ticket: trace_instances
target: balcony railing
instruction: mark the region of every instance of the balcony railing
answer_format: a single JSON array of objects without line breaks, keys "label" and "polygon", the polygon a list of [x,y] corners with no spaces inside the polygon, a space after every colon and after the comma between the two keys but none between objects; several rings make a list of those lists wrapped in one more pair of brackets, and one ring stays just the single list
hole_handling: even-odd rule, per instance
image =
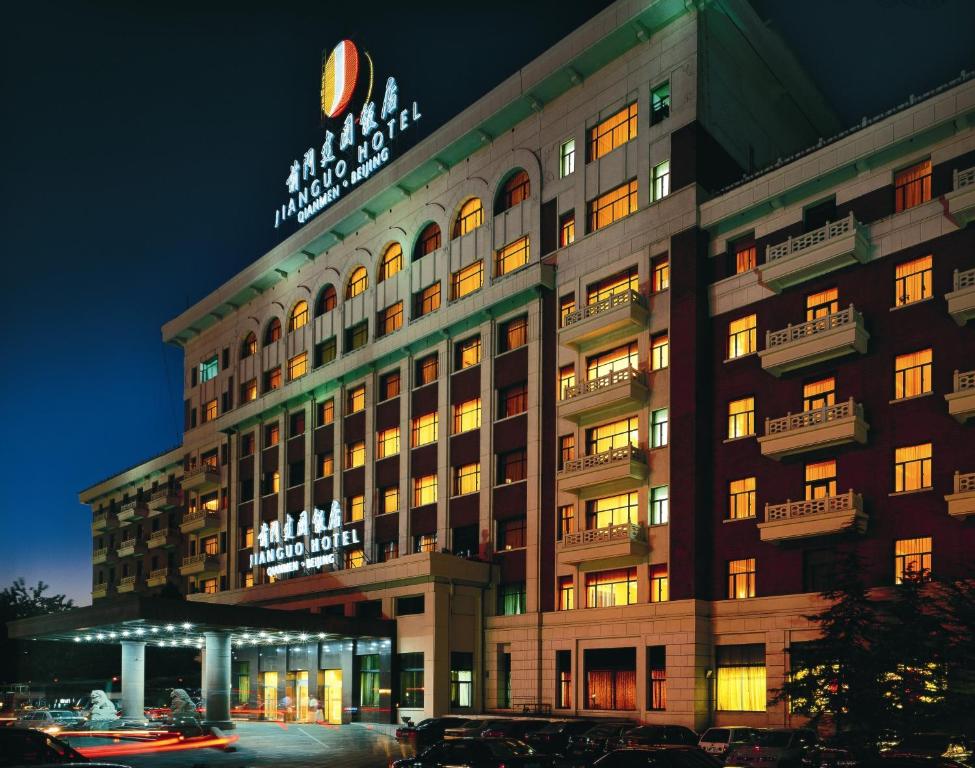
[{"label": "balcony railing", "polygon": [[972,185],[975,185],[975,167],[960,170],[956,169],[953,173],[953,190],[959,190]]},{"label": "balcony railing", "polygon": [[135,590],[136,586],[136,576],[130,576],[122,577],[119,583],[117,591],[120,593],[131,592]]},{"label": "balcony railing", "polygon": [[638,378],[642,373],[636,368],[627,368],[606,374],[595,379],[585,380],[565,389],[564,396],[566,400],[590,393]]},{"label": "balcony railing", "polygon": [[781,434],[809,427],[822,425],[828,422],[856,415],[861,418],[863,417],[862,405],[856,404],[852,397],[848,401],[794,414],[790,413],[785,416],[773,419],[765,418],[765,435],[772,435]]},{"label": "balcony railing", "polygon": [[564,328],[620,307],[635,303],[644,306],[646,302],[643,296],[635,291],[630,290],[625,292],[617,293],[593,303],[587,305],[580,309],[567,314],[563,323]]},{"label": "balcony railing", "polygon": [[957,471],[954,473],[954,493],[960,493],[975,492],[975,472],[967,473],[963,474]]},{"label": "balcony railing", "polygon": [[199,508],[201,509],[189,510],[184,514],[182,524],[184,525],[192,523],[196,523],[201,521],[208,522],[219,522],[219,511],[206,508]]},{"label": "balcony railing", "polygon": [[162,586],[168,581],[169,569],[164,567],[164,568],[157,569],[150,571],[147,580],[147,586],[152,587]]},{"label": "balcony railing", "polygon": [[964,372],[955,370],[953,376],[953,391],[957,393],[968,390],[975,389],[975,370]]},{"label": "balcony railing", "polygon": [[964,289],[975,288],[975,268],[962,271],[955,269],[953,275],[953,288],[955,292]]},{"label": "balcony railing", "polygon": [[179,535],[179,530],[172,528],[164,528],[151,533],[147,543],[149,548],[155,548],[169,544],[174,544]]},{"label": "balcony railing", "polygon": [[110,550],[107,548],[100,548],[93,551],[92,560],[94,564],[104,563],[108,558]]},{"label": "balcony railing", "polygon": [[94,513],[92,521],[92,530],[95,531],[103,529],[108,525],[111,519],[110,513],[107,510],[102,512]]},{"label": "balcony railing", "polygon": [[862,498],[851,490],[844,494],[801,501],[790,501],[780,504],[765,504],[765,522],[771,522],[800,519],[820,515],[843,512],[862,508]]},{"label": "balcony railing", "polygon": [[107,596],[109,592],[109,586],[107,582],[103,582],[103,583],[93,586],[91,593],[93,599],[97,599],[102,598]]},{"label": "balcony railing", "polygon": [[860,321],[862,318],[852,304],[847,309],[825,315],[819,318],[796,325],[789,324],[786,328],[776,331],[766,331],[766,349],[805,339],[815,335]]},{"label": "balcony railing", "polygon": [[646,541],[645,529],[637,524],[628,522],[592,529],[568,533],[563,538],[563,548],[578,547],[601,543],[616,541]]},{"label": "balcony railing", "polygon": [[204,552],[193,555],[184,557],[182,563],[182,569],[184,573],[189,572],[198,572],[205,571],[209,568],[216,568],[219,564],[217,555]]},{"label": "balcony railing", "polygon": [[792,237],[781,243],[767,246],[766,253],[766,263],[768,263],[797,254],[809,248],[823,243],[833,239],[846,236],[855,228],[856,224],[854,216],[851,212],[846,218],[835,222],[828,222],[823,226],[815,230],[798,236]]},{"label": "balcony railing", "polygon": [[621,462],[637,461],[645,463],[646,459],[645,454],[639,449],[632,445],[627,445],[619,448],[615,448],[595,454],[585,456],[565,462],[563,472],[565,474],[584,471]]}]

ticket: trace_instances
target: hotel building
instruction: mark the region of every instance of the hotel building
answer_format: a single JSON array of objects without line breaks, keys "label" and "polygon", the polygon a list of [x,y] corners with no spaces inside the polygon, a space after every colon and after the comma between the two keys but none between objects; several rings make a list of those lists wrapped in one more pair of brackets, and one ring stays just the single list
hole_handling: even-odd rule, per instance
[{"label": "hotel building", "polygon": [[[789,723],[787,709],[767,702],[788,671],[788,647],[816,635],[804,616],[815,610],[838,552],[856,548],[871,586],[891,585],[910,567],[969,577],[975,509],[975,330],[975,231],[975,84],[963,79],[846,132],[788,50],[741,1],[620,0],[369,178],[163,328],[163,338],[185,353],[183,444],[81,492],[93,515],[93,596],[97,606],[122,594],[179,595],[194,603],[270,608],[348,620],[327,640],[236,635],[233,656],[234,704],[275,717],[286,693],[302,718],[315,697],[329,721],[393,721],[453,712],[522,711],[621,716],[689,725]],[[300,542],[310,556],[335,562],[291,571],[265,556]],[[392,639],[354,630],[383,618],[395,623]]]}]

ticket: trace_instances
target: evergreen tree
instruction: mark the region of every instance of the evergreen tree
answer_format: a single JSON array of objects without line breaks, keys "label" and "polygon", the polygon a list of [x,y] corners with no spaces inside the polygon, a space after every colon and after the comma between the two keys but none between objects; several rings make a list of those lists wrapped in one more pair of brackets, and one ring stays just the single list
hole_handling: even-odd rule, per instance
[{"label": "evergreen tree", "polygon": [[970,729],[975,709],[975,580],[938,584],[939,604],[943,612],[946,631],[945,663],[947,683],[944,700],[943,720],[939,725],[939,730],[965,732]]}]

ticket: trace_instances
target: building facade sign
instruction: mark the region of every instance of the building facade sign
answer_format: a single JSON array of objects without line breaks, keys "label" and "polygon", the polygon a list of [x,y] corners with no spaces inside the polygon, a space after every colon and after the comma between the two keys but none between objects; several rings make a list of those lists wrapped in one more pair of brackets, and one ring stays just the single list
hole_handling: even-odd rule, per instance
[{"label": "building facade sign", "polygon": [[320,570],[327,565],[342,565],[337,556],[343,548],[361,544],[357,529],[342,530],[342,512],[338,501],[333,500],[327,516],[324,510],[315,507],[311,515],[305,509],[297,517],[286,513],[283,527],[278,520],[262,523],[258,533],[258,551],[250,554],[249,568],[264,567],[266,577],[279,577],[298,572],[311,573]]},{"label": "building facade sign", "polygon": [[[342,40],[327,58],[322,71],[321,98],[322,115],[329,121],[321,147],[311,147],[291,163],[285,182],[290,197],[275,210],[274,222],[275,230],[292,218],[302,225],[389,163],[392,156],[392,142],[415,125],[422,116],[416,101],[401,105],[398,83],[394,76],[387,77],[380,100],[373,99],[373,67],[369,54],[364,52],[367,67],[362,66],[357,48],[350,40]],[[357,116],[350,108],[339,122],[340,115],[350,104],[357,90],[358,79],[363,75],[368,77],[364,100]]]}]

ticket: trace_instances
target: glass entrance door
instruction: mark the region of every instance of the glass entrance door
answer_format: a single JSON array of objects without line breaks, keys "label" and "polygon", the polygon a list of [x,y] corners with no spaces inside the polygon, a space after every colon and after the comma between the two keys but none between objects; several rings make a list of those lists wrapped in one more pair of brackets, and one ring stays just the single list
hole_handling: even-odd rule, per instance
[{"label": "glass entrance door", "polygon": [[325,722],[332,724],[342,724],[342,669],[329,669],[320,671],[318,676],[319,700]]},{"label": "glass entrance door", "polygon": [[309,671],[296,671],[287,673],[286,695],[289,699],[289,711],[285,715],[286,719],[306,723],[309,719]]},{"label": "glass entrance door", "polygon": [[263,712],[263,716],[265,720],[277,720],[279,716],[278,709],[278,672],[261,672],[260,679],[261,705]]}]

